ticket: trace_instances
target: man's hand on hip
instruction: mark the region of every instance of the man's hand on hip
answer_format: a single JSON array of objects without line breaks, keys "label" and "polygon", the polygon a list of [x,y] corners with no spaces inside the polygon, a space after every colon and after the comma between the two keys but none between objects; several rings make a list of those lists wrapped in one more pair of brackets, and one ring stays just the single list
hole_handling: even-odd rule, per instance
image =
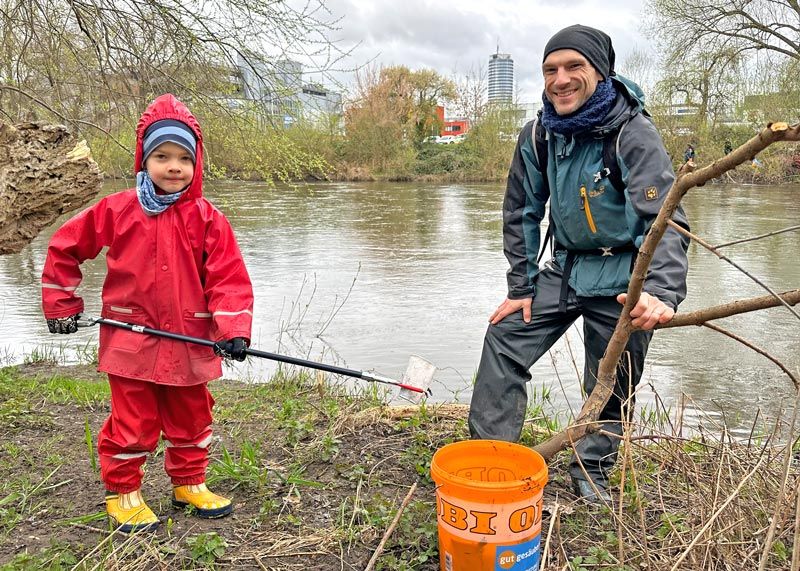
[{"label": "man's hand on hip", "polygon": [[[630,313],[633,326],[643,330],[651,330],[658,324],[662,324],[671,320],[675,313],[673,309],[657,298],[643,291],[637,303]],[[622,293],[617,296],[617,301],[621,304],[625,304],[627,297],[627,293]]]},{"label": "man's hand on hip", "polygon": [[491,324],[496,325],[506,317],[522,309],[524,323],[530,323],[531,319],[531,312],[532,298],[528,297],[529,298],[517,299],[507,299],[502,302],[489,318]]}]

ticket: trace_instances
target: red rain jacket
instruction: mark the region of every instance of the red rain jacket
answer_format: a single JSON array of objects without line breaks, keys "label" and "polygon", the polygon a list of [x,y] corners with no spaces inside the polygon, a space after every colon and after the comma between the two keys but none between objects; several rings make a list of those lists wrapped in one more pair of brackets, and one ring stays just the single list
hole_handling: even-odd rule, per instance
[{"label": "red rain jacket", "polygon": [[[134,172],[141,170],[143,133],[149,125],[160,119],[177,119],[191,126],[197,138],[196,165],[193,181],[178,201],[157,216],[147,216],[139,203],[135,188],[110,195],[66,222],[51,238],[42,277],[43,310],[46,318],[65,317],[84,311],[83,300],[74,293],[82,278],[79,266],[84,261],[95,257],[106,246],[107,273],[102,292],[102,316],[118,320],[196,337],[218,340],[239,337],[250,338],[253,304],[252,286],[231,226],[223,214],[202,196],[203,144],[199,124],[187,108],[171,94],[159,96],[147,109],[138,122]],[[98,370],[130,378],[171,385],[193,385],[221,377],[221,360],[207,347],[155,337],[101,325]]]}]

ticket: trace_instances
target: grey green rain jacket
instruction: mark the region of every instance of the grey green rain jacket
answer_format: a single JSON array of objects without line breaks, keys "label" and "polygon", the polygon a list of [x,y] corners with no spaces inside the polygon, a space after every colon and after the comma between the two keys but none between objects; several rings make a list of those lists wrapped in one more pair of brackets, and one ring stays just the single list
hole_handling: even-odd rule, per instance
[{"label": "grey green rain jacket", "polygon": [[[535,278],[539,270],[537,259],[543,233],[540,229],[545,215],[545,206],[549,199],[556,246],[555,258],[563,268],[567,250],[584,251],[597,249],[597,254],[580,253],[576,256],[569,283],[579,296],[610,296],[627,291],[635,251],[602,256],[602,248],[632,245],[639,247],[656,216],[675,178],[671,162],[653,123],[643,113],[643,94],[636,84],[620,76],[611,76],[619,95],[602,124],[569,137],[548,131],[547,188],[538,165],[533,137],[534,121],[529,122],[520,134],[508,177],[503,210],[504,232],[504,252],[510,265],[507,275],[509,299],[521,299],[535,295]],[[687,255],[688,240],[669,227],[654,253],[644,290],[675,309],[686,295]],[[617,158],[626,186],[624,190],[614,188],[608,179],[598,175],[603,169],[603,135],[620,128],[617,143]],[[683,210],[679,208],[672,219],[688,230],[688,223]]]}]

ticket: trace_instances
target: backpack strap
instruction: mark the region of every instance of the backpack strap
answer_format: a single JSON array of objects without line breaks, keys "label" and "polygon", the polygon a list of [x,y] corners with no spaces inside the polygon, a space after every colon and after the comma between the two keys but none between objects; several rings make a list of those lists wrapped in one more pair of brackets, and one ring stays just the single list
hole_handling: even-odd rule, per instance
[{"label": "backpack strap", "polygon": [[618,162],[619,142],[620,134],[627,124],[627,122],[617,129],[603,138],[603,166],[607,173],[607,178],[618,191],[622,192],[626,189],[626,185],[623,179],[621,169]]},{"label": "backpack strap", "polygon": [[548,155],[548,149],[546,137],[546,131],[541,121],[542,111],[539,110],[537,117],[534,121],[534,125],[532,130],[534,139],[534,149],[539,169],[544,180],[545,186],[549,187],[547,175]]},{"label": "backpack strap", "polygon": [[[534,151],[538,165],[545,187],[549,188],[547,169],[549,155],[545,129],[541,122],[542,112],[541,110],[537,113],[537,117],[534,121],[534,125],[532,130],[534,143]],[[552,215],[550,215],[546,232],[541,244],[541,248],[537,258],[537,264],[541,261],[548,244],[553,239],[553,222]]]}]

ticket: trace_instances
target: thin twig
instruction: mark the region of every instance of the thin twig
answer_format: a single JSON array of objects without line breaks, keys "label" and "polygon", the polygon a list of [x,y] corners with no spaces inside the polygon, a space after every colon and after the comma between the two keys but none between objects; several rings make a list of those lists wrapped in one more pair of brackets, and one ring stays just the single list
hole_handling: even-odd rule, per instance
[{"label": "thin twig", "polygon": [[104,535],[108,533],[108,529],[103,529],[79,523],[70,523],[70,526],[79,529],[96,533],[102,534]]},{"label": "thin twig", "polygon": [[800,230],[800,225],[798,225],[767,233],[752,237],[729,242],[724,243],[714,246],[715,249],[719,249],[725,247],[757,240],[768,237],[792,231]]},{"label": "thin twig", "polygon": [[796,390],[800,391],[800,380],[779,360],[763,349],[749,342],[743,338],[725,329],[710,323],[704,323],[703,326],[723,334],[743,344],[749,348],[764,356],[770,360],[783,370],[794,384]]},{"label": "thin twig", "polygon": [[396,527],[404,510],[410,501],[417,487],[416,481],[412,486],[401,504],[394,518],[384,535],[372,556],[365,569],[365,571],[372,571],[377,560],[383,551],[386,543]]},{"label": "thin twig", "polygon": [[781,508],[785,498],[787,484],[791,467],[791,462],[793,454],[792,445],[794,432],[798,417],[798,409],[800,406],[800,391],[796,396],[793,413],[789,429],[790,438],[785,451],[783,469],[783,478],[775,502],[775,506],[770,527],[765,540],[761,559],[759,564],[758,571],[765,571],[768,560],[772,550],[772,547],[780,516]]},{"label": "thin twig", "polygon": [[795,516],[794,535],[793,544],[793,552],[791,566],[791,571],[796,571],[800,570],[800,478],[796,479],[795,500],[796,507]]},{"label": "thin twig", "polygon": [[738,264],[726,256],[718,252],[715,247],[671,220],[667,220],[667,224],[680,233],[688,237],[716,255],[720,259],[727,262],[743,273],[752,280],[779,300],[783,306],[787,309],[800,320],[800,315],[772,289],[757,277],[750,273]]},{"label": "thin twig", "polygon": [[107,130],[91,122],[80,119],[67,117],[40,99],[24,90],[5,84],[1,84],[0,90],[7,90],[16,92],[26,97],[35,103],[44,108],[60,119],[65,121],[88,126],[93,128],[103,133],[129,155],[133,156],[131,150],[117,139],[114,135]]},{"label": "thin twig", "polygon": [[756,466],[740,481],[738,486],[722,505],[715,512],[701,529],[686,549],[672,566],[671,571],[676,571],[685,558],[689,555],[694,546],[698,543],[705,533],[713,524],[719,516],[724,510],[737,496],[746,483],[757,471],[766,459],[763,455]]},{"label": "thin twig", "polygon": [[554,509],[550,517],[550,522],[546,539],[542,554],[542,557],[540,561],[543,568],[546,566],[548,555],[549,557],[549,549],[550,543],[552,536],[554,527],[558,517],[559,504],[558,503],[558,495],[556,498],[554,505]]}]

